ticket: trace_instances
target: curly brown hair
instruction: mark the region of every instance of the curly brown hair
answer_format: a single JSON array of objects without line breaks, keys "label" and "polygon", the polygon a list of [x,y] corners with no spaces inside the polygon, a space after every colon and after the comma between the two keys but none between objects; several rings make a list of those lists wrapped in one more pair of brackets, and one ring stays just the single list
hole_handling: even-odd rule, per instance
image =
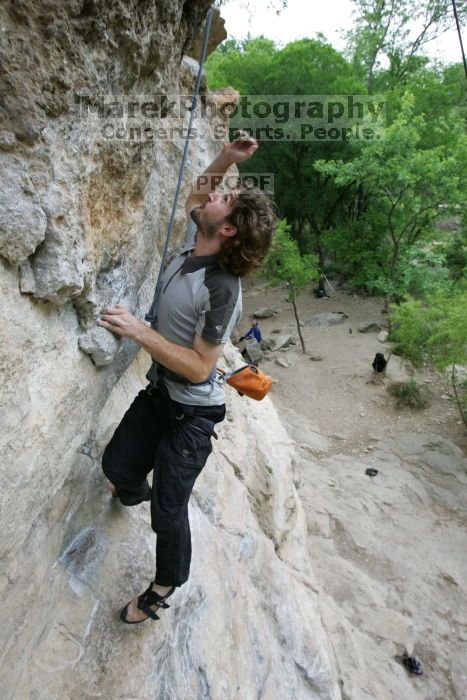
[{"label": "curly brown hair", "polygon": [[237,228],[237,233],[223,242],[221,250],[217,256],[217,261],[220,267],[240,277],[244,276],[258,269],[267,253],[271,243],[275,228],[277,218],[275,205],[265,192],[256,188],[248,188],[240,191],[233,201],[232,210],[226,220]]}]

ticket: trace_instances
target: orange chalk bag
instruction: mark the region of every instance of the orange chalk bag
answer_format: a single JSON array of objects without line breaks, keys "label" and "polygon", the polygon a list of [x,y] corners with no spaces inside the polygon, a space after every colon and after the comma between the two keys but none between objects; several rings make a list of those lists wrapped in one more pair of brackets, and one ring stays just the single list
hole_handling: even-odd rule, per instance
[{"label": "orange chalk bag", "polygon": [[218,367],[217,371],[223,381],[234,388],[241,396],[245,395],[255,400],[262,400],[267,394],[271,388],[273,381],[271,377],[266,374],[255,365],[248,364],[230,372],[226,372]]}]

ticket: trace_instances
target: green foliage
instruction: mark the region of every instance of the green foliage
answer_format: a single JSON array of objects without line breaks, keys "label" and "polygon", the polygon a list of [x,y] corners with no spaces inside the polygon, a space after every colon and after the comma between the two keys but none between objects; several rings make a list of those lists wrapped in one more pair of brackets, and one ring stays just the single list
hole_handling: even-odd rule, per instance
[{"label": "green foliage", "polygon": [[445,256],[445,263],[450,277],[455,283],[467,278],[467,212],[465,212],[461,223],[461,231],[450,234],[448,239],[441,246]]},{"label": "green foliage", "polygon": [[[208,83],[211,88],[232,86],[242,94],[280,95],[361,94],[371,91],[387,95],[387,138],[364,143],[304,141],[275,142],[262,139],[253,160],[239,166],[241,171],[274,173],[274,196],[282,217],[291,224],[291,237],[297,241],[301,253],[318,254],[320,269],[348,280],[355,288],[400,302],[407,293],[420,299],[458,283],[465,274],[467,251],[463,234],[442,234],[436,227],[438,217],[448,215],[467,216],[464,165],[467,160],[467,85],[461,62],[447,67],[418,54],[425,42],[452,20],[452,13],[444,11],[449,0],[423,0],[415,6],[408,0],[356,0],[357,15],[350,41],[349,61],[322,38],[297,40],[281,49],[265,36],[240,42],[231,39],[223,43],[207,60]],[[413,36],[411,21],[419,16],[420,33]]]},{"label": "green foliage", "polygon": [[396,398],[396,404],[398,407],[405,406],[418,409],[422,409],[427,407],[428,403],[422,387],[413,377],[409,381],[394,383],[388,387],[389,392]]},{"label": "green foliage", "polygon": [[467,298],[467,286],[465,282],[460,286],[453,286],[450,292],[440,290],[427,296],[426,300],[409,298],[398,306],[391,305],[391,322],[393,326],[391,337],[398,345],[401,351],[417,365],[426,359],[432,361],[440,370],[455,363],[461,365],[467,363],[467,324],[466,320]]},{"label": "green foliage", "polygon": [[405,94],[400,115],[393,124],[388,127],[385,139],[362,146],[351,161],[318,161],[313,165],[319,172],[332,178],[337,186],[349,189],[362,203],[357,217],[350,212],[346,228],[342,225],[329,233],[327,239],[328,247],[336,256],[345,255],[351,259],[351,266],[368,289],[393,299],[399,299],[410,290],[416,293],[431,291],[438,285],[432,281],[423,287],[421,270],[425,274],[437,268],[439,272],[439,286],[443,286],[443,279],[448,275],[442,270],[443,260],[429,245],[440,234],[435,228],[435,221],[442,214],[454,213],[465,207],[465,188],[463,182],[464,163],[467,157],[467,136],[459,131],[457,149],[454,153],[442,146],[426,149],[419,148],[420,132],[424,125],[423,116],[414,114],[414,100],[410,93]]},{"label": "green foliage", "polygon": [[317,257],[309,254],[301,255],[296,241],[292,239],[290,234],[291,228],[284,220],[280,220],[270,249],[263,263],[262,272],[268,281],[272,284],[278,284],[285,281],[288,285],[289,300],[294,300],[299,292],[305,288],[309,283],[318,278]]},{"label": "green foliage", "polygon": [[277,50],[273,41],[262,37],[253,39],[248,39],[241,42],[231,39],[221,44],[219,48],[210,55],[206,61],[206,68],[208,76],[208,85],[211,90],[229,86],[234,88],[242,94],[267,94],[265,76],[268,71],[273,56]]},{"label": "green foliage", "polygon": [[[348,42],[348,53],[352,58],[356,69],[366,80],[369,91],[374,88],[375,75],[378,71],[385,76],[388,87],[400,84],[426,64],[428,59],[419,53],[426,44],[442,34],[446,29],[454,27],[451,0],[420,0],[416,3],[411,0],[353,0],[356,12],[352,30],[347,34]],[[467,15],[467,4],[458,2],[458,11],[461,24]],[[389,66],[382,70],[384,63]]]},{"label": "green foliage", "polygon": [[[207,61],[208,83],[210,88],[232,86],[242,94],[255,95],[305,95],[362,94],[365,90],[364,83],[355,79],[351,66],[344,57],[322,38],[304,39],[289,44],[281,50],[264,37],[229,45],[229,50],[222,53],[214,52]],[[349,144],[326,141],[304,141],[276,142],[263,139],[257,152],[252,160],[239,167],[240,171],[274,173],[275,198],[282,216],[291,224],[294,238],[298,240],[301,252],[319,253],[321,261],[324,257],[320,238],[322,230],[329,227],[342,194],[330,178],[324,177],[313,168],[313,162],[319,158],[350,158],[354,154]]]}]

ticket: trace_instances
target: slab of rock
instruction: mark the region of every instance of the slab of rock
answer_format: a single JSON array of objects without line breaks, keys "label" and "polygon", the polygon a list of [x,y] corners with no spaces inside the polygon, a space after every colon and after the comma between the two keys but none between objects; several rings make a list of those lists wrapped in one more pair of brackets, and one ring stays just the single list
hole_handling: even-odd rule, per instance
[{"label": "slab of rock", "polygon": [[100,366],[104,366],[110,364],[113,360],[119,347],[121,340],[101,326],[99,326],[90,330],[79,338],[78,343],[80,348],[86,353],[90,355],[95,365]]},{"label": "slab of rock", "polygon": [[298,355],[294,352],[289,352],[287,355],[287,359],[290,365],[290,366],[294,366],[298,364],[300,361],[300,356]]},{"label": "slab of rock", "polygon": [[255,340],[248,340],[245,347],[248,357],[251,362],[259,362],[264,356],[260,344]]},{"label": "slab of rock", "polygon": [[374,320],[368,320],[359,324],[358,328],[359,332],[365,333],[366,332],[377,332],[383,329],[382,325],[378,322]]},{"label": "slab of rock", "polygon": [[269,318],[275,316],[273,315],[277,315],[277,311],[271,308],[267,307],[263,307],[263,308],[258,309],[251,315],[255,318]]},{"label": "slab of rock", "polygon": [[276,364],[282,367],[287,368],[291,366],[291,364],[286,357],[280,356],[282,357],[277,357],[275,361]]},{"label": "slab of rock", "polygon": [[281,335],[276,338],[272,339],[272,344],[270,348],[273,352],[289,346],[291,337],[289,333],[286,335]]},{"label": "slab of rock", "polygon": [[260,346],[263,351],[267,350],[271,350],[272,347],[274,343],[274,339],[265,339],[263,338],[260,343]]},{"label": "slab of rock", "polygon": [[384,343],[388,340],[389,335],[388,331],[384,330],[383,330],[379,332],[377,338],[379,342]]},{"label": "slab of rock", "polygon": [[343,322],[348,316],[342,312],[324,312],[319,314],[315,315],[308,319],[304,322],[306,326],[329,326],[338,324]]}]

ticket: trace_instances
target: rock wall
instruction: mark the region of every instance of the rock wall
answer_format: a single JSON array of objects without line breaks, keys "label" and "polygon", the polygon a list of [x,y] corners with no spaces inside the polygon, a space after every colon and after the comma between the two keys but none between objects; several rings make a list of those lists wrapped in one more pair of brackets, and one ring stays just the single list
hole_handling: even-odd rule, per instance
[{"label": "rock wall", "polygon": [[[183,57],[210,3],[176,0],[118,2],[22,0],[1,4],[0,123],[1,407],[1,535],[2,659],[0,677],[3,698],[31,698],[338,698],[334,665],[322,627],[306,543],[306,524],[293,481],[293,448],[269,399],[256,406],[229,394],[229,418],[222,426],[220,442],[198,481],[191,506],[194,555],[192,578],[173,598],[173,607],[159,624],[122,629],[117,610],[153,577],[155,541],[144,506],[127,510],[110,501],[103,484],[99,456],[130,401],[142,385],[149,358],[130,341],[119,341],[94,323],[100,311],[107,303],[121,302],[141,318],[149,307],[184,143],[178,140],[138,143],[101,141],[91,121],[79,119],[73,107],[75,93],[140,95],[190,93],[197,64]],[[213,158],[220,145],[209,138],[211,126],[199,124],[205,135],[191,151],[185,184]],[[184,225],[181,209],[176,218],[174,244],[179,243]],[[238,358],[231,348],[224,361],[232,365]]]}]

